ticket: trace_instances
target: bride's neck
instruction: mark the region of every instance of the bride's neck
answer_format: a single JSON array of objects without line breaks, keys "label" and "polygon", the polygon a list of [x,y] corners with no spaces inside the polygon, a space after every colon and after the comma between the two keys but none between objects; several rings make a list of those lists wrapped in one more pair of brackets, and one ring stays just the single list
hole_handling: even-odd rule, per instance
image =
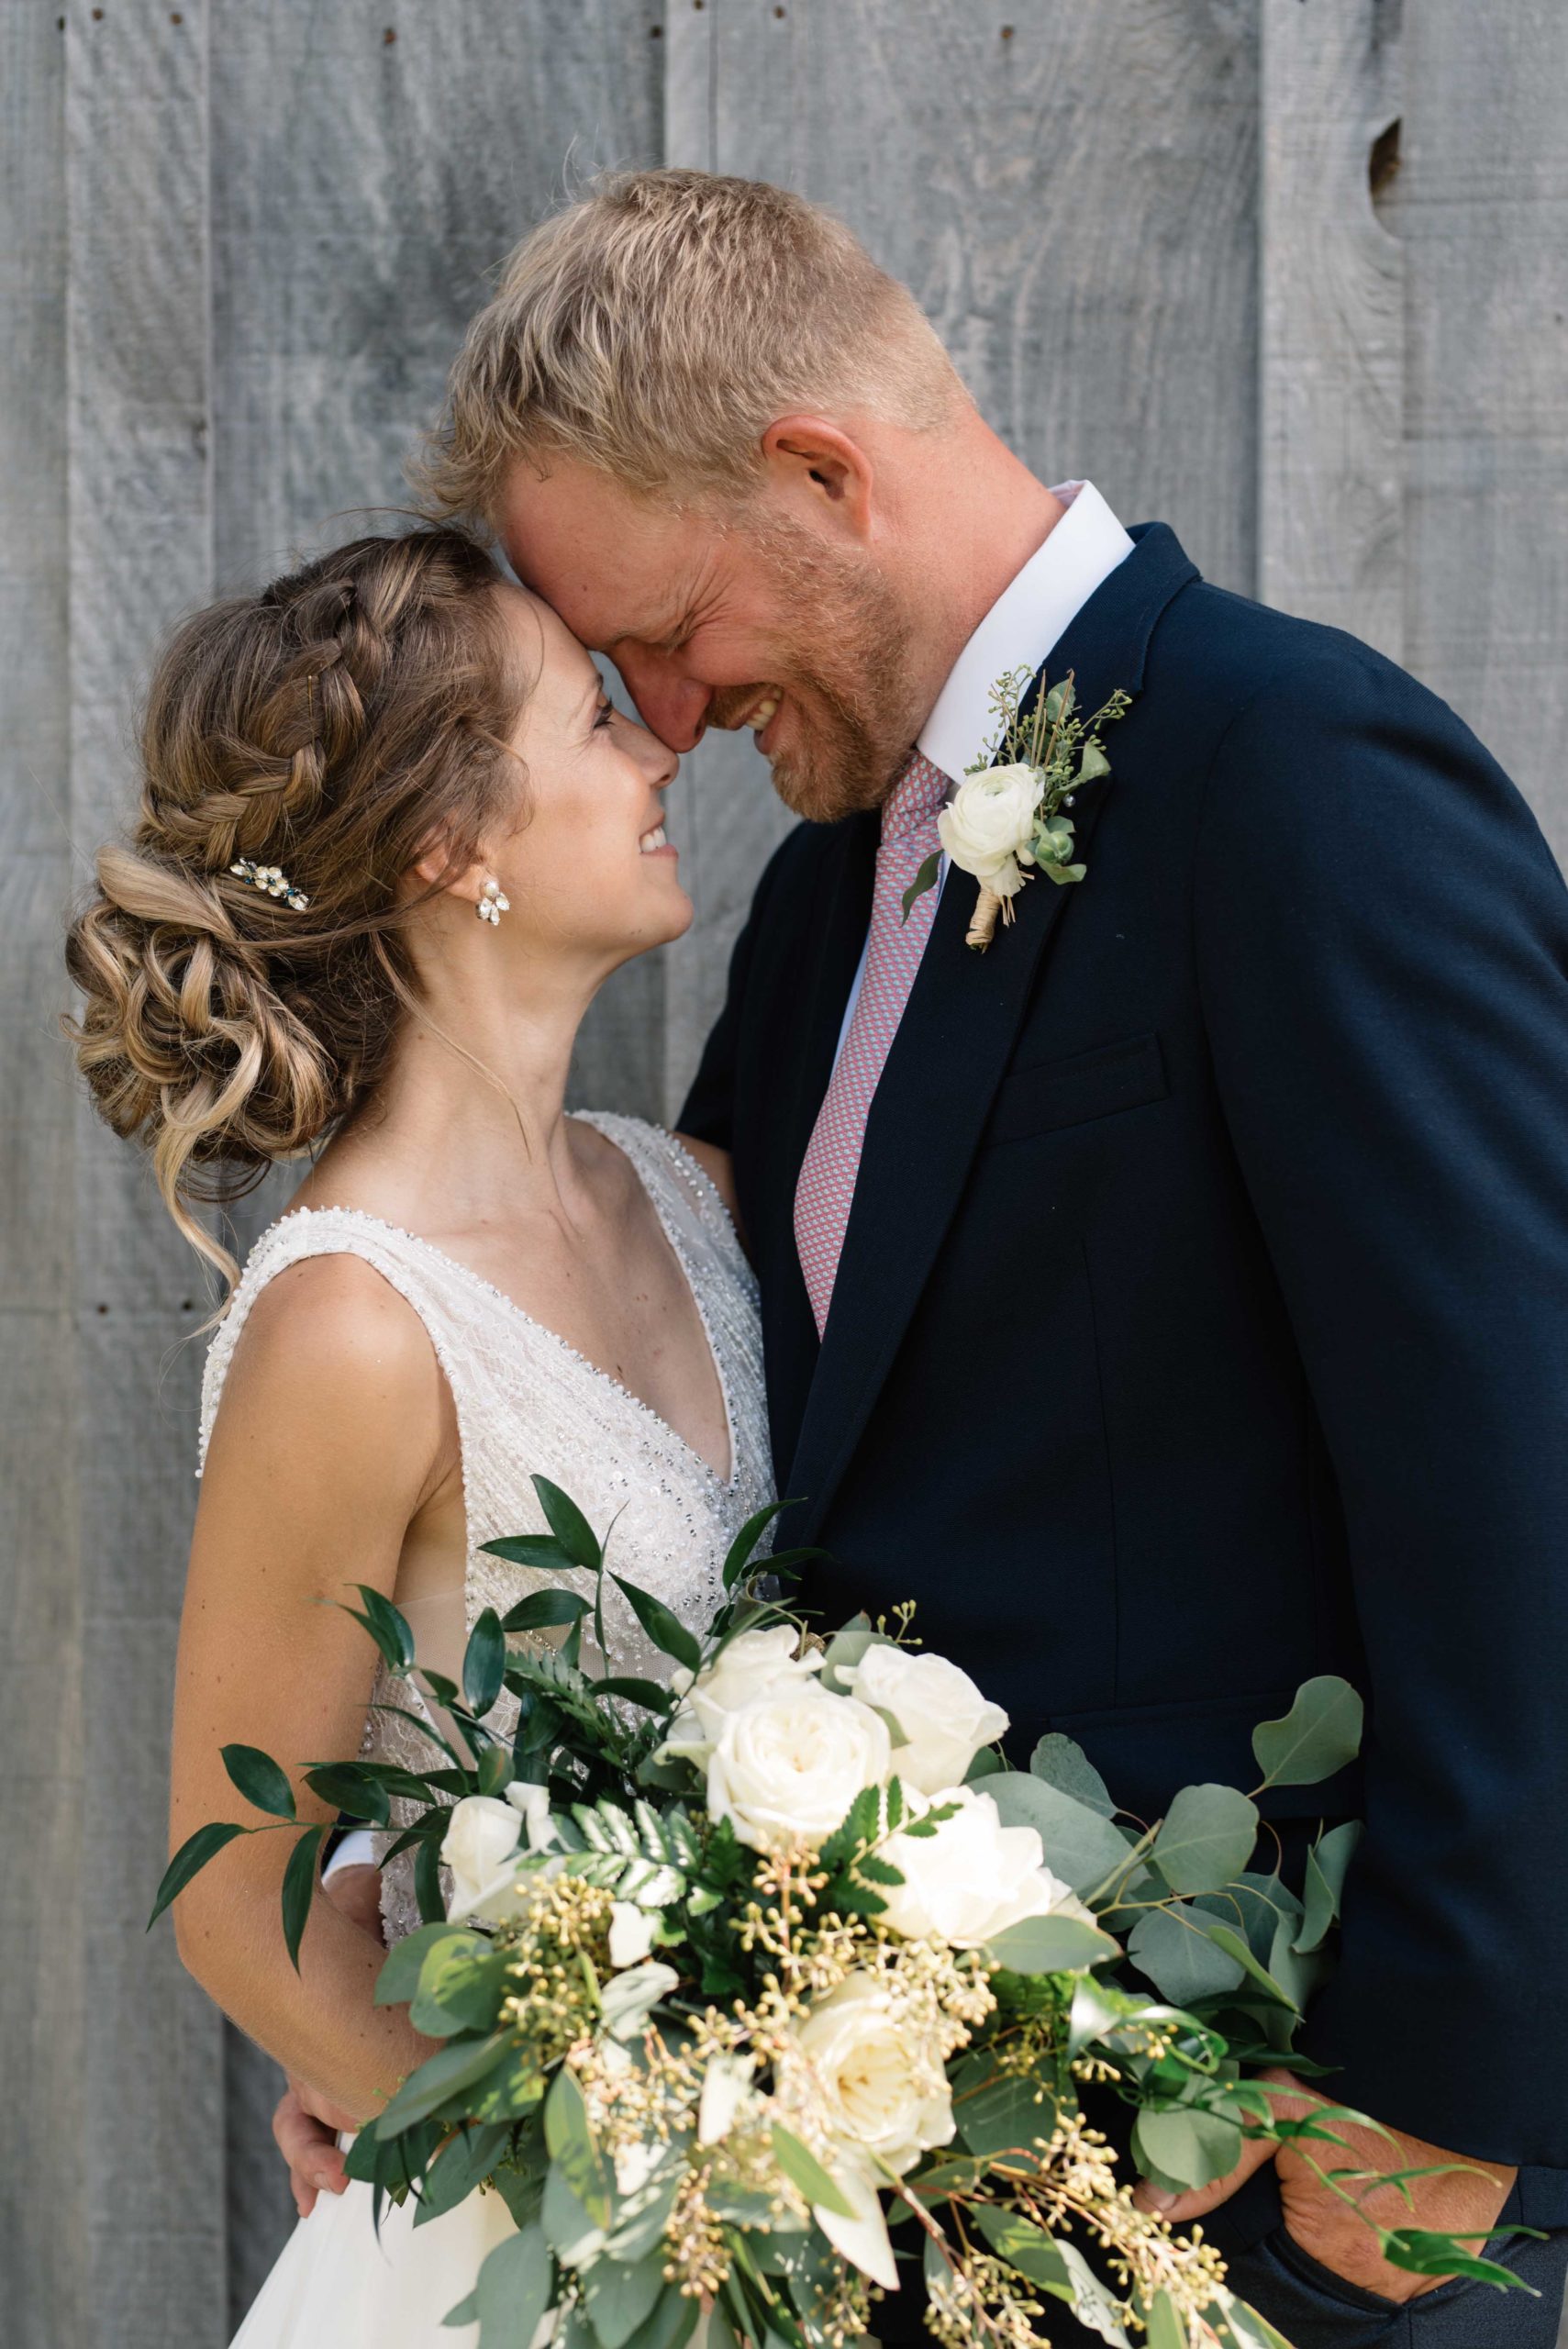
[{"label": "bride's neck", "polygon": [[531,1206],[569,1208],[574,1173],[564,1114],[565,1091],[577,1032],[590,996],[562,986],[553,998],[531,989],[527,1004],[430,1001],[407,1016],[386,1075],[365,1112],[333,1147],[312,1186],[395,1192],[404,1203],[393,1219],[422,1231],[485,1225]]}]

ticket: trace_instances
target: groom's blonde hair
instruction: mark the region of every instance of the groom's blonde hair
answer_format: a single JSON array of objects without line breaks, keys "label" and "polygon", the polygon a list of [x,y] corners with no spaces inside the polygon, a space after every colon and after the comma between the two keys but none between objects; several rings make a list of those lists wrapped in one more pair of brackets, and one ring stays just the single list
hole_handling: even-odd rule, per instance
[{"label": "groom's blonde hair", "polygon": [[967,396],[948,355],[908,290],[877,266],[850,230],[818,206],[766,183],[665,168],[608,176],[528,235],[509,258],[497,293],[473,321],[450,376],[445,414],[419,468],[421,488],[435,511],[492,518],[501,483],[517,459],[570,455],[644,495],[664,491],[743,496],[760,474],[762,437],[774,418],[804,406],[846,405],[920,430],[938,428]]}]

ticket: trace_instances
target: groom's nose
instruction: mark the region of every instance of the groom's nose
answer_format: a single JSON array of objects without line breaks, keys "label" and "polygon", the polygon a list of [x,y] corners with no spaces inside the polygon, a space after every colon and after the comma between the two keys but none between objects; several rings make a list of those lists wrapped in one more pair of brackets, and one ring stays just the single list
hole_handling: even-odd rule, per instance
[{"label": "groom's nose", "polygon": [[656,655],[622,650],[616,654],[617,664],[644,723],[672,750],[684,753],[695,748],[704,732],[714,689],[697,681],[676,674],[669,664]]}]

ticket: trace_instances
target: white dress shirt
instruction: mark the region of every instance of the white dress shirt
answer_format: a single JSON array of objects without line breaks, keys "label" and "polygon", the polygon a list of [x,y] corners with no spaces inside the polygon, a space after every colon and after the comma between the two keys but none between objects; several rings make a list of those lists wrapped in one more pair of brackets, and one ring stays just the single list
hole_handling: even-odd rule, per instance
[{"label": "white dress shirt", "polygon": [[[1051,492],[1068,509],[985,615],[964,645],[917,739],[917,750],[957,785],[984,747],[995,720],[988,704],[991,689],[1001,676],[1025,667],[1034,673],[1077,614],[1114,569],[1133,551],[1133,541],[1099,492],[1089,482],[1074,481],[1054,485]],[[843,1047],[863,984],[867,948],[863,948],[843,1019],[835,1060]],[[938,890],[946,883],[949,860],[943,855]]]}]

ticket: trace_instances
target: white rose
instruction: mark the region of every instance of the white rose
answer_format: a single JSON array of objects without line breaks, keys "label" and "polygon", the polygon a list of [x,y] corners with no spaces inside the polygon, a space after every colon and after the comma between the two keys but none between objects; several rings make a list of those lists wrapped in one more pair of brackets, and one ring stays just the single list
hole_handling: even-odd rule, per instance
[{"label": "white rose", "polygon": [[686,1700],[672,1724],[663,1751],[705,1764],[728,1716],[757,1698],[805,1681],[820,1670],[823,1659],[819,1650],[797,1654],[798,1634],[788,1623],[740,1632],[726,1642],[714,1661],[696,1675],[681,1666],[671,1675],[671,1687]]},{"label": "white rose", "polygon": [[956,1803],[960,1808],[928,1837],[898,1832],[884,1842],[881,1854],[905,1876],[903,1885],[883,1888],[885,1924],[906,1936],[939,1938],[960,1949],[981,1946],[1010,1924],[1039,1915],[1062,1912],[1092,1922],[1089,1910],[1044,1864],[1040,1836],[1033,1826],[1003,1827],[995,1800],[986,1793],[961,1786],[940,1796],[939,1804]]},{"label": "white rose", "polygon": [[515,1779],[506,1789],[505,1799],[521,1815],[528,1850],[536,1853],[550,1848],[556,1840],[550,1819],[550,1806],[548,1789],[544,1786]]},{"label": "white rose", "polygon": [[1004,1709],[985,1699],[967,1675],[941,1655],[914,1653],[890,1644],[872,1644],[859,1664],[843,1669],[840,1676],[862,1703],[892,1714],[907,1742],[894,1750],[893,1770],[902,1783],[929,1795],[962,1781],[976,1752],[1003,1735],[1010,1722]]},{"label": "white rose", "polygon": [[1016,894],[1023,882],[1018,858],[1029,845],[1041,788],[1040,774],[1025,763],[994,767],[967,777],[938,817],[940,842],[952,863],[1002,897]]},{"label": "white rose", "polygon": [[808,2068],[817,2114],[832,2140],[863,2170],[879,2161],[899,2175],[912,2167],[925,2151],[951,2141],[956,2129],[948,2084],[940,2065],[920,2064],[906,2023],[902,2023],[884,1987],[871,1973],[856,1971],[814,2008],[793,2032],[796,2049]]},{"label": "white rose", "polygon": [[867,1787],[884,1783],[889,1770],[890,1744],[887,1730],[878,1716],[855,1699],[834,1697],[813,1682],[754,1699],[726,1717],[707,1765],[707,1807],[714,1817],[728,1819],[741,1841],[764,1852],[800,1844],[815,1849],[841,1823],[856,1795]]},{"label": "white rose", "polygon": [[449,1914],[455,1920],[467,1917],[494,1887],[506,1863],[517,1851],[524,1823],[517,1809],[504,1800],[475,1795],[462,1798],[453,1807],[439,1854],[452,1872],[454,1882]]},{"label": "white rose", "polygon": [[612,1902],[608,1945],[610,1965],[617,1970],[636,1965],[648,1956],[652,1946],[653,1919],[648,1911],[630,1903],[617,1900]]}]

